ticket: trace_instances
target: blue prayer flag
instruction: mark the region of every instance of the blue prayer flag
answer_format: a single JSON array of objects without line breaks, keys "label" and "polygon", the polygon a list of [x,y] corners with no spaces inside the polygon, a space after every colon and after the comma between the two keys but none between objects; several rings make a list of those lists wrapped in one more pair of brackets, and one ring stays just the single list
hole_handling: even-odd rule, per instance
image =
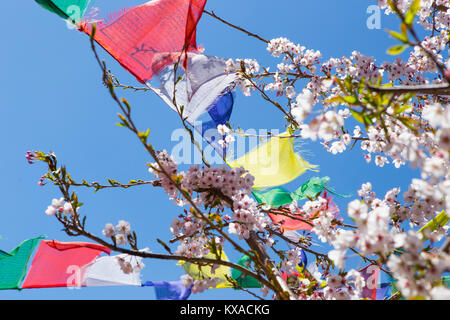
[{"label": "blue prayer flag", "polygon": [[148,281],[142,284],[142,286],[154,286],[157,300],[187,300],[191,293],[191,288],[187,288],[183,285],[181,281]]},{"label": "blue prayer flag", "polygon": [[219,140],[225,138],[220,135],[217,129],[217,125],[225,125],[230,119],[233,108],[234,100],[234,96],[229,87],[208,107],[208,109],[196,121],[200,124],[193,127],[202,135],[203,139],[213,147],[222,157],[226,153],[226,149],[219,144]]}]

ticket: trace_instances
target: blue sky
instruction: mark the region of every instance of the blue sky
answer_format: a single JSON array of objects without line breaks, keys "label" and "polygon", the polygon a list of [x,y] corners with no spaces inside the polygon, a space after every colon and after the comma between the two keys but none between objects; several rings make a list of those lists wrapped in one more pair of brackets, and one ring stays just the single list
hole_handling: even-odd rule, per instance
[{"label": "blue sky", "polygon": [[[145,164],[151,160],[133,135],[116,125],[118,109],[101,83],[101,73],[89,48],[89,40],[86,35],[66,28],[65,22],[30,1],[7,1],[3,4],[4,12],[9,12],[0,21],[4,44],[0,56],[2,74],[0,78],[1,100],[0,144],[2,152],[0,160],[0,236],[0,248],[8,252],[26,239],[40,235],[62,241],[83,241],[87,239],[67,237],[56,219],[45,216],[44,211],[53,198],[61,196],[54,186],[39,187],[37,183],[46,170],[41,164],[29,166],[25,159],[26,150],[54,151],[61,164],[65,164],[75,180],[81,180],[105,182],[108,177],[122,182],[134,179],[152,179]],[[283,36],[306,47],[322,51],[325,60],[331,57],[349,56],[353,50],[375,57],[378,63],[394,59],[384,53],[394,42],[383,29],[398,29],[395,17],[382,15],[381,30],[371,30],[366,27],[367,7],[377,2],[356,0],[338,1],[333,0],[227,1],[209,0],[206,9],[267,39]],[[107,221],[116,224],[119,219],[127,219],[138,235],[139,244],[155,252],[164,252],[155,239],[170,240],[169,224],[179,211],[159,188],[138,187],[126,190],[105,190],[95,194],[90,190],[78,189],[80,201],[85,203],[80,212],[88,216],[87,228],[98,235]],[[364,182],[371,181],[377,194],[381,197],[389,189],[399,186],[404,192],[410,179],[418,174],[407,168],[396,169],[391,165],[381,169],[372,164],[367,165],[358,148],[337,156],[327,153],[319,144],[307,143],[301,148],[308,150],[308,161],[320,165],[320,176],[329,176],[331,186],[341,193],[347,194],[354,193]],[[275,67],[280,61],[271,57],[262,43],[224,25],[205,14],[198,25],[198,42],[206,48],[205,54],[228,58],[256,58],[262,65]],[[157,149],[170,149],[176,144],[170,138],[172,131],[181,127],[177,115],[152,93],[118,92],[132,103],[136,124],[141,128],[151,128],[150,140]],[[0,299],[155,299],[153,288],[115,288],[51,289],[38,289],[18,291],[0,291]],[[242,128],[282,129],[282,115],[269,104],[257,96],[248,98],[237,92],[231,123]],[[183,274],[181,268],[172,262],[145,260],[146,267],[143,272],[144,280],[176,280]],[[249,295],[228,288],[191,296],[191,299],[250,299]],[[95,0],[92,5],[102,8],[104,12],[141,4],[145,0]],[[140,85],[103,50],[99,51],[113,72],[123,84]],[[285,187],[294,190],[315,173],[307,173]],[[342,211],[350,199],[335,199]],[[240,257],[229,250],[228,257],[236,262]]]}]

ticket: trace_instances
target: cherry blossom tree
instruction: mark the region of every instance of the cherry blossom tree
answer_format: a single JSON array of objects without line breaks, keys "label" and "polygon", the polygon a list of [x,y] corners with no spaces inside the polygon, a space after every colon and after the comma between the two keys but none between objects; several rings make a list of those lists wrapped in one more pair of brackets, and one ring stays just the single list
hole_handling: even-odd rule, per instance
[{"label": "cherry blossom tree", "polygon": [[[134,122],[132,108],[128,101],[118,96],[116,89],[148,90],[143,88],[122,85],[111,73],[98,55],[92,36],[91,45],[108,91],[119,110],[120,125],[134,134],[151,159],[148,166],[155,179],[150,181],[134,180],[124,183],[109,179],[107,184],[74,180],[65,166],[60,166],[54,154],[39,151],[27,153],[29,163],[37,161],[45,163],[49,170],[41,179],[40,184],[54,183],[62,195],[52,201],[45,213],[59,220],[68,235],[86,237],[115,251],[145,258],[184,261],[214,269],[221,265],[235,269],[258,280],[262,286],[260,295],[249,291],[230,278],[229,282],[236,288],[247,291],[257,298],[270,297],[277,299],[360,299],[366,283],[360,271],[346,268],[347,252],[355,253],[365,262],[378,267],[395,281],[398,291],[388,299],[450,299],[450,290],[442,285],[441,276],[450,269],[450,243],[446,232],[450,202],[449,162],[450,150],[450,112],[447,107],[450,90],[450,66],[449,51],[450,3],[445,0],[378,0],[378,5],[385,13],[398,16],[399,30],[389,32],[400,44],[388,49],[393,61],[377,64],[374,58],[355,51],[348,57],[334,58],[324,61],[320,52],[282,38],[267,40],[227,21],[208,11],[204,13],[265,43],[269,52],[277,62],[275,72],[251,59],[228,60],[226,72],[236,75],[235,85],[247,96],[257,94],[279,111],[294,138],[308,139],[321,144],[329,152],[336,155],[359,146],[367,163],[374,161],[379,168],[390,162],[396,167],[407,166],[420,169],[421,179],[412,179],[407,191],[401,194],[398,187],[378,197],[371,182],[364,183],[357,192],[359,198],[350,201],[345,211],[353,223],[345,224],[330,212],[324,195],[320,193],[302,203],[293,202],[289,207],[271,208],[257,203],[251,195],[254,178],[243,168],[230,168],[225,165],[213,166],[205,161],[202,165],[193,165],[185,172],[180,171],[173,157],[166,150],[156,151],[152,145],[150,131],[138,128]],[[156,253],[139,250],[138,237],[125,218],[115,225],[106,220],[104,230],[86,230],[86,217],[79,210],[82,205],[73,189],[87,187],[97,191],[107,188],[129,188],[142,185],[163,188],[168,197],[174,201],[173,221],[169,227],[173,237],[168,243],[158,240],[167,252]],[[332,250],[321,252],[315,249],[310,236],[291,240],[268,218],[267,213],[292,216],[312,226],[312,232],[321,241],[330,245]],[[216,286],[217,278],[195,278],[185,274],[182,281],[196,293]],[[220,258],[225,243],[249,258],[250,263],[245,267]],[[298,276],[301,249],[316,257],[314,269],[303,268]],[[221,126],[217,129],[227,137],[220,142],[225,146],[239,130],[230,126]],[[394,57],[406,50],[410,52],[408,60]],[[293,247],[288,251],[279,248],[279,244],[287,242]],[[182,114],[182,106],[178,106],[181,123],[189,131]],[[345,121],[352,118],[360,123],[352,128]],[[132,272],[131,266],[123,265],[124,272]],[[427,36],[420,39],[418,29]]]}]

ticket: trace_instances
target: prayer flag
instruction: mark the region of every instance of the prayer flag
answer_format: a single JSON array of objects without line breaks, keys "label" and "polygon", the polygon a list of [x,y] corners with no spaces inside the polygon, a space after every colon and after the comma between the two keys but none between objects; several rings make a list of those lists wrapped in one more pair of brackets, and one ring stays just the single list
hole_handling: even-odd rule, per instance
[{"label": "prayer flag", "polygon": [[[284,236],[293,242],[297,244],[301,237],[301,236],[298,232],[294,231],[287,231],[283,232],[283,234]],[[307,257],[303,249],[300,248],[300,251],[301,261],[299,264],[300,266],[305,267],[307,266],[308,262]],[[289,248],[292,249],[298,248],[296,245],[289,243],[288,244]]]},{"label": "prayer flag", "polygon": [[77,23],[81,21],[81,19],[84,15],[89,4],[91,0],[34,0],[41,6],[51,12],[56,14],[62,18],[66,20],[70,20]]},{"label": "prayer flag", "polygon": [[198,132],[202,135],[203,139],[213,147],[222,158],[225,152],[225,148],[219,144],[219,140],[225,138],[218,133],[217,126],[221,124],[225,124],[230,118],[232,112],[234,101],[232,90],[235,75],[225,73],[226,61],[221,58],[192,53],[189,53],[182,58],[187,58],[186,67],[179,65],[170,64],[164,69],[157,73],[152,83],[148,82],[147,86],[153,90],[168,106],[179,114]]},{"label": "prayer flag", "polygon": [[371,299],[372,300],[376,300],[377,298],[377,289],[379,276],[380,272],[380,268],[378,266],[374,265],[370,265],[360,270],[360,272],[365,281],[365,285],[363,288],[361,298]]},{"label": "prayer flag", "polygon": [[[121,255],[100,257],[84,267],[83,286],[91,287],[96,286],[141,286],[141,277],[139,267],[143,258],[124,254]],[[121,268],[119,263],[119,259],[122,259],[130,264],[134,271],[126,274]]]},{"label": "prayer flag", "polygon": [[279,225],[281,230],[283,231],[306,230],[312,230],[313,226],[311,220],[317,214],[315,213],[311,214],[309,217],[304,215],[304,213],[300,209],[294,214],[290,214],[282,212],[283,211],[272,210],[272,212],[268,214],[274,224]]},{"label": "prayer flag", "polygon": [[445,276],[443,277],[442,278],[442,285],[444,285],[448,288],[450,288],[450,276]]},{"label": "prayer flag", "polygon": [[293,148],[294,138],[287,138],[291,134],[287,132],[280,135],[270,138],[267,142],[257,147],[238,159],[227,162],[232,167],[242,167],[255,177],[254,186],[255,189],[262,188],[266,188],[283,185],[295,179],[307,170],[314,170],[317,166],[311,165],[294,152]]},{"label": "prayer flag", "polygon": [[[228,281],[227,277],[231,277],[230,267],[222,265],[219,265],[212,273],[212,267],[208,265],[206,266],[201,266],[191,263],[183,261],[180,261],[179,264],[182,265],[186,273],[196,279],[211,278],[218,278],[220,281],[215,288],[227,288],[234,287]],[[216,255],[210,252],[210,253],[203,257],[205,258],[212,259],[217,259]],[[225,261],[229,261],[227,256],[223,250],[221,253],[221,260]]]},{"label": "prayer flag", "polygon": [[324,189],[329,193],[342,197],[349,197],[349,195],[338,194],[335,190],[327,185],[330,179],[329,177],[322,177],[324,178],[317,177],[313,177],[308,180],[298,189],[292,193],[292,198],[297,201],[310,198],[316,198]]},{"label": "prayer flag", "polygon": [[[222,157],[225,149],[217,143],[221,138],[217,131],[217,125],[226,123],[230,118],[234,100],[231,90],[232,83],[235,79],[235,75],[225,73],[226,61],[220,58],[207,56],[200,54],[196,42],[196,26],[203,12],[206,0],[155,0],[133,8],[126,12],[110,23],[102,22],[98,24],[94,39],[107,51],[126,69],[134,75],[140,82],[144,83],[166,102],[172,109],[180,113],[191,126],[201,133],[204,139],[215,148]],[[92,25],[83,25],[84,31],[90,34],[92,30]],[[199,127],[196,121],[201,115],[203,124]]]},{"label": "prayer flag", "polygon": [[211,106],[207,108],[205,112],[198,117],[194,124],[195,129],[202,135],[203,139],[213,147],[223,159],[227,148],[219,144],[219,140],[226,138],[220,134],[217,129],[218,125],[225,125],[230,119],[234,102],[234,96],[230,88],[226,88],[224,93],[218,96]]},{"label": "prayer flag", "polygon": [[40,244],[37,252],[32,262],[31,267],[23,283],[22,288],[35,288],[54,287],[81,286],[83,277],[84,267],[89,264],[103,252],[108,254],[112,251],[106,247],[97,244],[78,242],[67,242],[49,241],[43,240]]},{"label": "prayer flag", "polygon": [[43,237],[40,237],[31,239],[25,241],[13,250],[8,253],[4,251],[0,250],[0,289],[20,289],[20,284],[24,278],[26,274],[28,262],[35,248]]},{"label": "prayer flag", "polygon": [[182,281],[148,281],[144,283],[143,282],[142,286],[154,286],[157,300],[187,300],[191,293],[191,288],[186,288],[182,283]]},{"label": "prayer flag", "polygon": [[325,177],[321,178],[317,177],[313,177],[305,182],[301,187],[294,192],[292,194],[293,199],[297,200],[297,201],[310,198],[315,199],[317,196],[321,194],[324,189],[326,189],[327,184],[330,179],[329,177]]},{"label": "prayer flag", "polygon": [[[301,236],[298,232],[289,230],[290,231],[285,231],[284,230],[283,235],[291,241],[295,243],[298,243],[299,239],[300,241]],[[288,243],[289,247],[291,247],[291,249],[294,245]]]},{"label": "prayer flag", "polygon": [[[313,227],[311,219],[315,218],[320,212],[316,212],[312,213],[308,216],[300,209],[298,209],[296,213],[292,214],[286,213],[280,210],[273,210],[267,214],[275,224],[280,225],[280,229],[283,231],[304,230],[312,230]],[[327,212],[328,212],[337,216],[339,213],[339,209],[334,203],[331,199],[331,197],[327,197],[325,192],[324,196],[327,200]]]},{"label": "prayer flag", "polygon": [[391,287],[389,283],[382,283],[377,290],[376,295],[376,300],[383,300],[388,296],[388,292]]},{"label": "prayer flag", "polygon": [[436,230],[446,225],[450,219],[450,217],[445,213],[447,212],[443,211],[442,212],[432,219],[418,231],[422,233],[422,234],[425,240],[427,239],[426,232],[427,231],[431,232]]},{"label": "prayer flag", "polygon": [[328,187],[327,186],[328,180],[329,182],[329,177],[325,177],[321,178],[317,177],[313,177],[305,182],[302,186],[295,191],[291,192],[281,187],[274,188],[264,192],[256,190],[252,192],[256,199],[260,203],[264,203],[271,207],[278,207],[288,205],[294,201],[298,201],[306,199],[314,199],[318,196],[325,190],[329,191],[328,192],[344,197],[346,196],[338,194]]},{"label": "prayer flag", "polygon": [[[151,79],[153,75],[161,70],[168,64],[175,63],[178,59],[179,55],[172,53],[183,53],[197,50],[196,35],[197,24],[202,15],[206,0],[153,0],[131,9],[110,22],[97,22],[94,39],[126,69],[134,75],[140,82],[144,83]],[[92,30],[92,24],[86,24],[82,29],[91,36]]]},{"label": "prayer flag", "polygon": [[175,111],[183,116],[190,125],[197,127],[195,122],[203,113],[208,112],[209,117],[206,119],[214,122],[206,124],[207,130],[213,126],[218,127],[214,123],[223,124],[229,120],[233,103],[232,96],[230,90],[235,79],[235,74],[226,74],[226,60],[221,58],[192,53],[188,53],[182,59],[186,67],[182,67],[176,64],[171,64],[157,73],[154,81],[146,84],[168,105]]},{"label": "prayer flag", "polygon": [[290,273],[289,274],[285,272],[281,273],[281,276],[284,281],[288,283],[289,282],[289,278],[292,277],[299,278],[303,278],[303,274],[297,271],[294,271]]},{"label": "prayer flag", "polygon": [[252,192],[258,203],[263,203],[271,207],[279,207],[291,204],[293,201],[293,199],[290,192],[285,189],[281,187],[277,187],[270,190],[266,192],[254,191]]},{"label": "prayer flag", "polygon": [[[232,269],[232,273],[231,274],[232,278],[236,281],[239,287],[244,288],[260,288],[264,286],[256,279],[255,278],[245,274],[238,270],[234,269]],[[237,264],[244,267],[248,269],[249,266],[251,262],[251,260],[247,255],[243,255],[239,260]]]}]

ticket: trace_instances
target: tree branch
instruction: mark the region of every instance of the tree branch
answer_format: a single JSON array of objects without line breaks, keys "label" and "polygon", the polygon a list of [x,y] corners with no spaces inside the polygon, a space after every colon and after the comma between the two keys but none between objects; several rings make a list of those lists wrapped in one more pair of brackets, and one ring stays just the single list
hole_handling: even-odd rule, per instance
[{"label": "tree branch", "polygon": [[116,252],[127,254],[134,256],[138,256],[143,258],[147,258],[163,260],[169,260],[184,261],[189,262],[195,264],[204,264],[211,265],[218,264],[232,268],[237,270],[249,276],[256,278],[260,282],[268,287],[273,288],[272,284],[257,274],[246,268],[228,261],[212,259],[208,258],[189,258],[184,256],[174,255],[161,254],[139,251],[122,248],[109,243],[98,237],[82,229],[75,225],[71,225],[58,218],[59,221],[67,228],[77,233],[77,235],[86,237]]},{"label": "tree branch", "polygon": [[399,94],[413,93],[422,94],[445,95],[450,95],[450,84],[446,83],[442,84],[419,85],[407,86],[407,85],[388,87],[380,87],[367,84],[367,87],[371,90],[377,92]]}]

